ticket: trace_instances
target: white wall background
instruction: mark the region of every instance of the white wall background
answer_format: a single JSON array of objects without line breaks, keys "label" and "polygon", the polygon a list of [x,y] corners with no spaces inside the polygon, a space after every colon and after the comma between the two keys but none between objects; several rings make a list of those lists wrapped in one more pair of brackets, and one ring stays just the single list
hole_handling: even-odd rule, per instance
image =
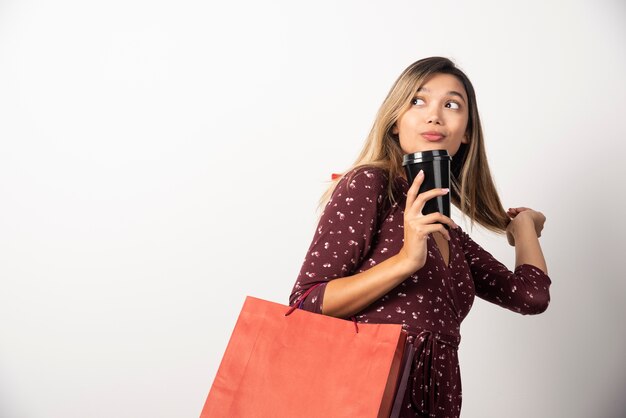
[{"label": "white wall background", "polygon": [[[0,416],[9,418],[72,417],[198,417],[246,294],[286,303],[315,227],[317,200],[332,172],[346,169],[360,149],[379,106],[396,77],[409,63],[432,54],[451,57],[466,71],[476,87],[492,170],[505,206],[529,206],[548,217],[541,241],[552,281],[550,309],[538,316],[521,316],[478,299],[463,325],[460,355],[463,384],[463,418],[626,417],[626,361],[624,245],[624,177],[626,73],[626,7],[623,1],[315,1],[236,1],[230,2],[113,0],[108,2],[7,0],[0,2]],[[514,251],[505,238],[474,230],[473,238],[513,269]]]}]

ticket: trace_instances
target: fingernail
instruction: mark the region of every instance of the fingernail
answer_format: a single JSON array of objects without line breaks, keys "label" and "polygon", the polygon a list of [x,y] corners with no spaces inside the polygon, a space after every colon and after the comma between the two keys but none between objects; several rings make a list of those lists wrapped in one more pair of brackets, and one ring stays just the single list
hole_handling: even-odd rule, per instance
[{"label": "fingernail", "polygon": [[443,188],[441,191],[444,193],[448,193],[449,191],[449,189],[447,188]]},{"label": "fingernail", "polygon": [[419,177],[423,176],[424,175],[423,170],[420,170],[417,175]]}]

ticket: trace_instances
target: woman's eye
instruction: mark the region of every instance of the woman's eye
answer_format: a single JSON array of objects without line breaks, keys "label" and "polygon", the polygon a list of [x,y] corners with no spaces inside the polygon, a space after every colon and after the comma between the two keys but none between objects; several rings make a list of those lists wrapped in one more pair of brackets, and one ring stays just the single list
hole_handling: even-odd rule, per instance
[{"label": "woman's eye", "polygon": [[451,105],[452,106],[451,108],[456,110],[460,108],[460,105],[456,102],[450,101],[452,102],[448,102],[447,105]]},{"label": "woman's eye", "polygon": [[420,98],[413,98],[411,102],[413,105],[422,104],[425,102]]}]

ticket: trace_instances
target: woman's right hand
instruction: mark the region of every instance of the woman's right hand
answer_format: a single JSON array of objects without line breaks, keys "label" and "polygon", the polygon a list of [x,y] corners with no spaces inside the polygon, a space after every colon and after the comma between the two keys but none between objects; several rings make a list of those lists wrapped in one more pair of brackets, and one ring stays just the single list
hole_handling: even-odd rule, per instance
[{"label": "woman's right hand", "polygon": [[450,240],[449,232],[445,228],[443,224],[433,223],[438,221],[457,229],[457,225],[448,217],[438,212],[425,215],[421,214],[426,201],[434,197],[445,195],[449,191],[439,188],[432,189],[418,194],[420,186],[423,183],[424,175],[422,171],[414,180],[408,191],[404,213],[404,242],[403,246],[397,255],[406,269],[411,274],[425,266],[427,254],[427,238],[430,233],[439,232],[448,240]]}]

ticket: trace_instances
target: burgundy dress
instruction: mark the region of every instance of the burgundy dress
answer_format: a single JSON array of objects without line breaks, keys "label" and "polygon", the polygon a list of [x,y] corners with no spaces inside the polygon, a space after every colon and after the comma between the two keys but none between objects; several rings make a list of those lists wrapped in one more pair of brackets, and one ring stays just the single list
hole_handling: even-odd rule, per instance
[{"label": "burgundy dress", "polygon": [[[541,269],[529,264],[522,264],[512,272],[474,241],[460,228],[450,228],[449,263],[447,267],[433,236],[428,236],[428,256],[425,265],[388,293],[355,315],[358,322],[402,324],[416,349],[401,417],[459,417],[462,400],[461,380],[457,352],[460,341],[460,324],[470,311],[475,295],[520,314],[538,314],[546,310],[550,300],[549,291],[551,280]],[[349,173],[341,179],[323,212],[313,239],[290,297],[290,304],[312,285],[362,272],[398,253],[403,244],[403,218],[408,182],[402,177],[395,178],[396,204],[390,205],[387,198],[387,175],[383,170],[375,168],[359,168],[354,170],[355,176],[348,182]],[[301,308],[321,314],[324,297],[325,284],[315,288],[302,304]]]}]

